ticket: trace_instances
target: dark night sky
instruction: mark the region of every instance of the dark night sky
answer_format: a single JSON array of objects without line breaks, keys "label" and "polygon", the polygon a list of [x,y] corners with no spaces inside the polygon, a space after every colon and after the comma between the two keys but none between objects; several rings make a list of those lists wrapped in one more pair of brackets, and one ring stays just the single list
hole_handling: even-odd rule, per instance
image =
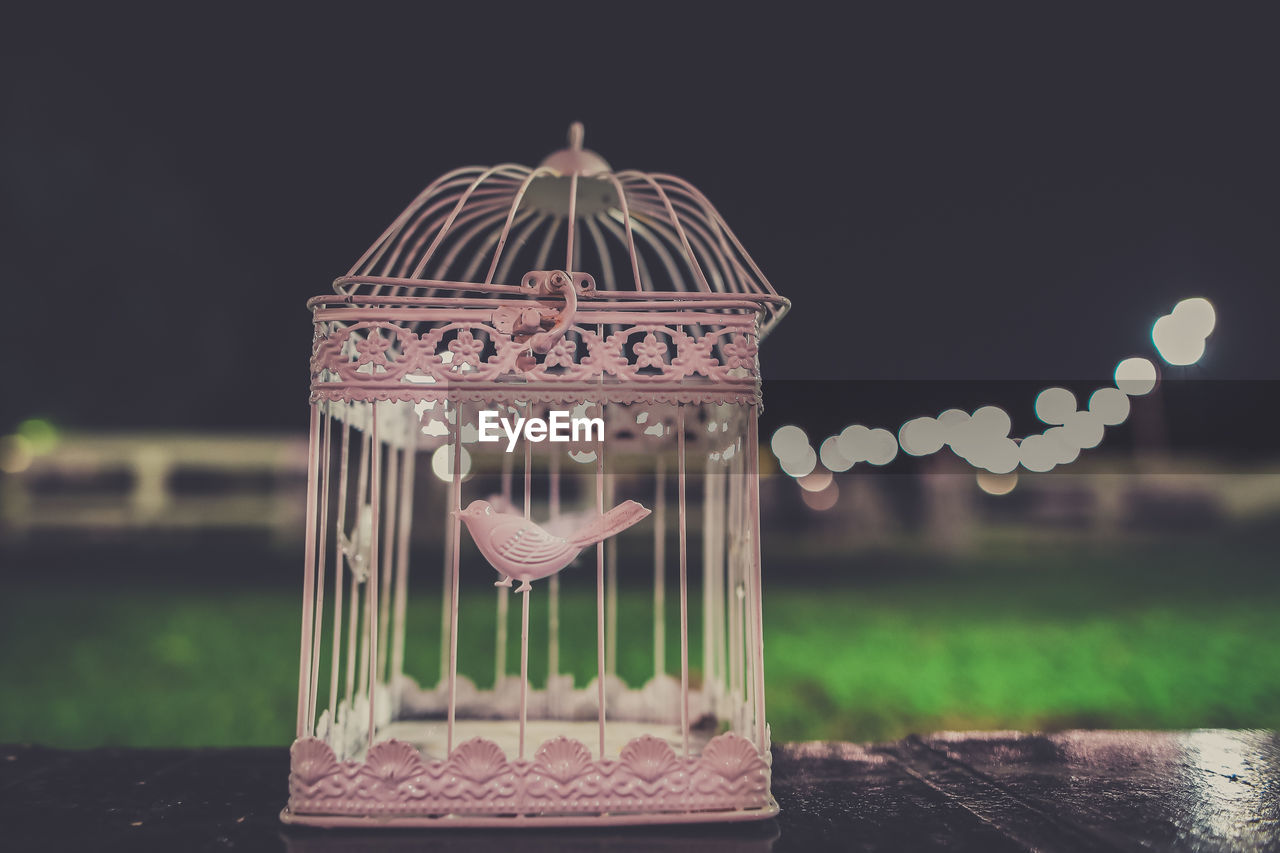
[{"label": "dark night sky", "polygon": [[[1149,324],[1184,296],[1207,295],[1218,307],[1218,330],[1193,378],[1280,379],[1273,343],[1280,310],[1280,115],[1275,107],[1280,68],[1272,19],[1207,4],[1186,15],[1159,5],[895,6],[891,13],[772,4],[767,15],[688,3],[554,8],[514,16],[495,5],[443,17],[431,6],[350,5],[345,11],[163,7],[75,7],[16,24],[0,67],[0,241],[10,359],[4,424],[35,413],[78,426],[293,427],[304,425],[310,327],[303,301],[328,288],[426,182],[456,165],[537,161],[562,143],[570,120],[586,122],[588,143],[618,167],[675,172],[703,188],[794,310],[761,352],[767,378],[1106,380],[1119,357],[1150,353]],[[858,401],[847,400],[842,417],[859,418]],[[922,391],[920,415],[937,402]]]}]

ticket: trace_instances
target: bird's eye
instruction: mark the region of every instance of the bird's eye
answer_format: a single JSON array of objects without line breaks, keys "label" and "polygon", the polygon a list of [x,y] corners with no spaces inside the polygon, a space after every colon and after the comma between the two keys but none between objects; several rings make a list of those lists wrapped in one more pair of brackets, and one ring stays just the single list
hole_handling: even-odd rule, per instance
[{"label": "bird's eye", "polygon": [[486,515],[491,515],[492,513],[492,507],[488,506],[486,506],[484,511]]}]

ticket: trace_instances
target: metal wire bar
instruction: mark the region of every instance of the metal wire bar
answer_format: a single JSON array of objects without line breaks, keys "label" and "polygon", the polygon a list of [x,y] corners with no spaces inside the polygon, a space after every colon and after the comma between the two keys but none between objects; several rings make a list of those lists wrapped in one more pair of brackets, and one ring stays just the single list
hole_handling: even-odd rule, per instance
[{"label": "metal wire bar", "polygon": [[457,661],[459,589],[461,486],[461,435],[463,424],[463,406],[460,401],[456,403],[452,447],[453,466],[451,472],[452,499],[451,503],[453,512],[450,525],[452,529],[451,578],[449,650],[447,752],[451,754],[454,741],[457,691]]},{"label": "metal wire bar", "polygon": [[307,728],[310,733],[314,733],[323,629],[324,595],[324,584],[327,561],[329,482],[331,462],[331,443],[332,421],[325,405],[322,417],[322,449],[320,455],[320,514],[318,526],[319,550],[317,559],[316,600],[314,618],[310,685],[307,714]]},{"label": "metal wire bar", "polygon": [[509,172],[521,176],[527,173],[527,168],[516,164],[501,164],[485,171],[461,194],[455,207],[449,218],[441,228],[431,245],[422,256],[410,277],[416,278],[420,276],[442,241],[453,225],[454,220],[464,208],[471,195],[480,187],[483,182],[492,176],[499,175]]},{"label": "metal wire bar", "polygon": [[538,229],[544,226],[551,217],[547,214],[541,214],[528,221],[527,225],[523,229],[508,245],[514,242],[517,247],[517,251],[508,253],[503,259],[497,270],[497,280],[502,281],[508,281],[511,267],[519,255],[518,249],[523,246]]},{"label": "metal wire bar", "polygon": [[416,463],[416,420],[408,417],[406,442],[401,452],[401,491],[399,503],[400,513],[398,523],[395,599],[393,611],[392,647],[390,668],[393,687],[404,673],[404,660],[410,545],[410,533],[413,516],[413,504]]},{"label": "metal wire bar", "polygon": [[[548,700],[552,699],[550,694],[555,677],[559,674],[559,629],[560,625],[559,596],[560,586],[558,573],[551,576],[548,586]],[[550,458],[549,517],[553,523],[560,517],[560,483],[561,453],[553,451]]]},{"label": "metal wire bar", "polygon": [[[766,745],[765,701],[764,688],[762,593],[759,481],[758,475],[750,477],[746,484],[748,501],[748,528],[751,538],[751,574],[749,585],[752,593],[750,597],[753,647],[751,653],[754,670],[754,688],[756,735],[756,746],[762,750]],[[752,405],[748,418],[747,450],[749,455],[748,471],[759,472],[758,409]]]},{"label": "metal wire bar", "polygon": [[[605,573],[604,545],[602,541],[596,545],[597,558],[597,673],[599,753],[602,760],[605,756],[606,700],[605,670],[606,666],[605,651],[605,606],[604,595]],[[596,445],[596,505],[597,513],[604,514],[604,452],[603,435]],[[600,418],[604,417],[603,402],[599,406]]]},{"label": "metal wire bar", "polygon": [[660,450],[656,455],[655,481],[653,598],[654,610],[653,642],[654,656],[654,674],[655,678],[665,674],[665,637],[666,633],[665,604],[666,545],[666,485],[665,481],[666,467],[665,454]]},{"label": "metal wire bar", "polygon": [[488,272],[484,281],[488,284],[494,282],[494,276],[499,264],[499,260],[506,245],[510,231],[518,210],[528,188],[537,176],[553,173],[550,169],[540,167],[531,171],[521,183],[509,206],[509,212],[500,235]]},{"label": "metal wire bar", "polygon": [[[351,577],[350,623],[348,633],[347,699],[349,708],[353,711],[354,691],[357,680],[362,684],[364,680],[363,655],[358,656],[359,628],[361,610],[358,606],[359,591],[362,584],[354,570]],[[367,419],[362,434],[362,455],[358,477],[357,496],[356,534],[352,541],[359,541],[363,517],[366,505],[371,448]],[[367,403],[362,407],[366,413],[371,411],[373,404]],[[357,675],[357,656],[361,662],[359,675]]]},{"label": "metal wire bar", "polygon": [[[507,656],[510,586],[496,586],[495,669],[495,690],[506,675],[507,666],[506,662]],[[513,463],[511,454],[504,453],[502,459],[502,475],[501,494],[508,508],[512,505],[512,471]]]},{"label": "metal wire bar", "polygon": [[605,175],[613,186],[618,196],[619,208],[619,213],[625,232],[623,239],[629,253],[636,291],[644,291],[631,225],[631,215],[625,189],[614,173],[610,172]]},{"label": "metal wire bar", "polygon": [[710,292],[711,288],[699,263],[697,256],[693,251],[689,243],[683,227],[664,189],[651,176],[641,173],[620,173],[619,178],[625,181],[630,176],[646,183],[655,190],[666,208],[672,224],[681,238],[686,258],[696,275],[703,291]]},{"label": "metal wire bar", "polygon": [[[341,646],[344,567],[347,559],[339,544],[335,556],[333,633],[331,644],[331,668],[328,705],[331,726],[336,726],[338,713],[337,698]],[[335,539],[339,532],[345,532],[345,524],[349,470],[349,453],[350,425],[349,418],[344,417],[341,444],[337,515],[335,527]]]},{"label": "metal wire bar", "polygon": [[683,403],[677,406],[678,416],[678,473],[679,525],[678,530],[680,581],[681,661],[681,723],[684,754],[687,759],[690,755],[689,667],[688,606],[687,525],[686,480],[685,413]]},{"label": "metal wire bar", "polygon": [[367,748],[371,748],[374,742],[376,731],[375,699],[377,678],[378,632],[378,553],[380,545],[378,527],[381,499],[382,448],[378,438],[378,426],[377,405],[373,404],[370,413],[370,430],[373,453],[370,492],[372,504],[372,514],[370,530],[369,575],[366,585],[366,599],[368,603],[368,731]]},{"label": "metal wire bar", "polygon": [[[492,231],[482,244],[472,254],[472,259],[463,272],[462,280],[474,280],[477,275],[485,254],[499,242],[501,235],[498,231]],[[537,214],[531,209],[517,214],[512,221],[522,226],[531,219],[535,218]]]},{"label": "metal wire bar", "polygon": [[[389,658],[388,652],[392,587],[394,568],[396,529],[396,522],[398,515],[398,469],[394,462],[395,452],[394,442],[388,437],[386,444],[387,470],[384,492],[380,496],[385,508],[382,513],[383,531],[382,564],[381,562],[377,637],[378,641],[377,660],[381,666],[386,666]],[[379,677],[384,678],[384,671],[380,668]],[[384,428],[384,435],[391,431]]]},{"label": "metal wire bar", "polygon": [[306,542],[304,550],[304,579],[299,688],[296,736],[300,738],[307,734],[306,716],[310,691],[310,665],[313,628],[312,615],[314,603],[315,570],[316,508],[317,468],[320,422],[319,403],[312,403],[308,450],[308,488],[306,522]]},{"label": "metal wire bar", "polygon": [[369,269],[373,266],[389,246],[388,240],[393,234],[397,233],[419,208],[424,203],[443,187],[461,176],[481,172],[483,167],[470,166],[453,170],[442,175],[422,190],[414,200],[385,230],[382,234],[353,265],[348,275],[358,275],[360,270],[369,262]]},{"label": "metal wire bar", "polygon": [[[618,592],[617,537],[610,537],[606,543],[606,670],[609,675],[617,676],[618,616]],[[616,505],[616,474],[608,473],[605,480],[606,491],[605,506],[612,507]]]},{"label": "metal wire bar", "polygon": [[[507,205],[503,203],[489,205],[473,205],[467,212],[456,220],[453,227],[455,231],[465,225],[476,223],[466,230],[450,237],[452,244],[445,256],[435,263],[435,272],[429,278],[440,279],[452,277],[448,274],[460,254],[478,237],[488,232],[492,236],[496,224],[504,218]],[[472,251],[473,256],[478,253]]]},{"label": "metal wire bar", "polygon": [[[451,205],[456,205],[456,196],[445,196],[423,209],[398,237],[395,248],[383,261],[381,267],[383,275],[392,275],[392,270],[399,270],[394,274],[403,278],[425,243],[439,233],[449,215],[446,211],[452,209]],[[487,209],[504,209],[508,191],[497,188],[479,191],[472,197],[479,200],[473,206]]]}]

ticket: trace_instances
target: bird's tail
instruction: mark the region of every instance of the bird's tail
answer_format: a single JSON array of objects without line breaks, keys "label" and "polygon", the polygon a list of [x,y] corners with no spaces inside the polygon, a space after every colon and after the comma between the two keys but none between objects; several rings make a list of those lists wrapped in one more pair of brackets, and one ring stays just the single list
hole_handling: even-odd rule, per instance
[{"label": "bird's tail", "polygon": [[577,530],[570,538],[570,542],[579,548],[600,542],[632,526],[650,514],[650,510],[635,501],[627,500]]}]

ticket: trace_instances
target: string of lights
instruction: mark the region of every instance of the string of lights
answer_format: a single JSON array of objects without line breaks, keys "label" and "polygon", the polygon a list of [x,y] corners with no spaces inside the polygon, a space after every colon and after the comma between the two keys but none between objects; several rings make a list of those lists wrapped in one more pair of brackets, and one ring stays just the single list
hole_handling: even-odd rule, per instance
[{"label": "string of lights", "polygon": [[[820,493],[834,489],[833,474],[846,472],[860,464],[885,467],[901,453],[916,457],[930,456],[946,448],[978,470],[983,488],[994,493],[1008,492],[1018,469],[1040,473],[1075,462],[1081,452],[1101,445],[1107,428],[1124,424],[1131,412],[1130,398],[1148,395],[1156,386],[1159,371],[1150,359],[1139,356],[1122,359],[1114,370],[1114,386],[1095,389],[1082,409],[1073,391],[1054,386],[1038,392],[1034,404],[1035,415],[1048,428],[1022,437],[1011,437],[1012,421],[1005,409],[987,404],[969,412],[953,407],[934,417],[922,416],[905,421],[896,432],[853,423],[814,447],[805,431],[797,425],[782,425],[771,437],[770,447],[783,472],[797,480],[804,491]],[[1198,297],[1183,300],[1154,323],[1151,336],[1159,357],[1169,365],[1183,367],[1199,362],[1217,318],[1209,300]],[[982,473],[997,477],[983,485]],[[997,478],[1011,477],[1005,489]]]}]

